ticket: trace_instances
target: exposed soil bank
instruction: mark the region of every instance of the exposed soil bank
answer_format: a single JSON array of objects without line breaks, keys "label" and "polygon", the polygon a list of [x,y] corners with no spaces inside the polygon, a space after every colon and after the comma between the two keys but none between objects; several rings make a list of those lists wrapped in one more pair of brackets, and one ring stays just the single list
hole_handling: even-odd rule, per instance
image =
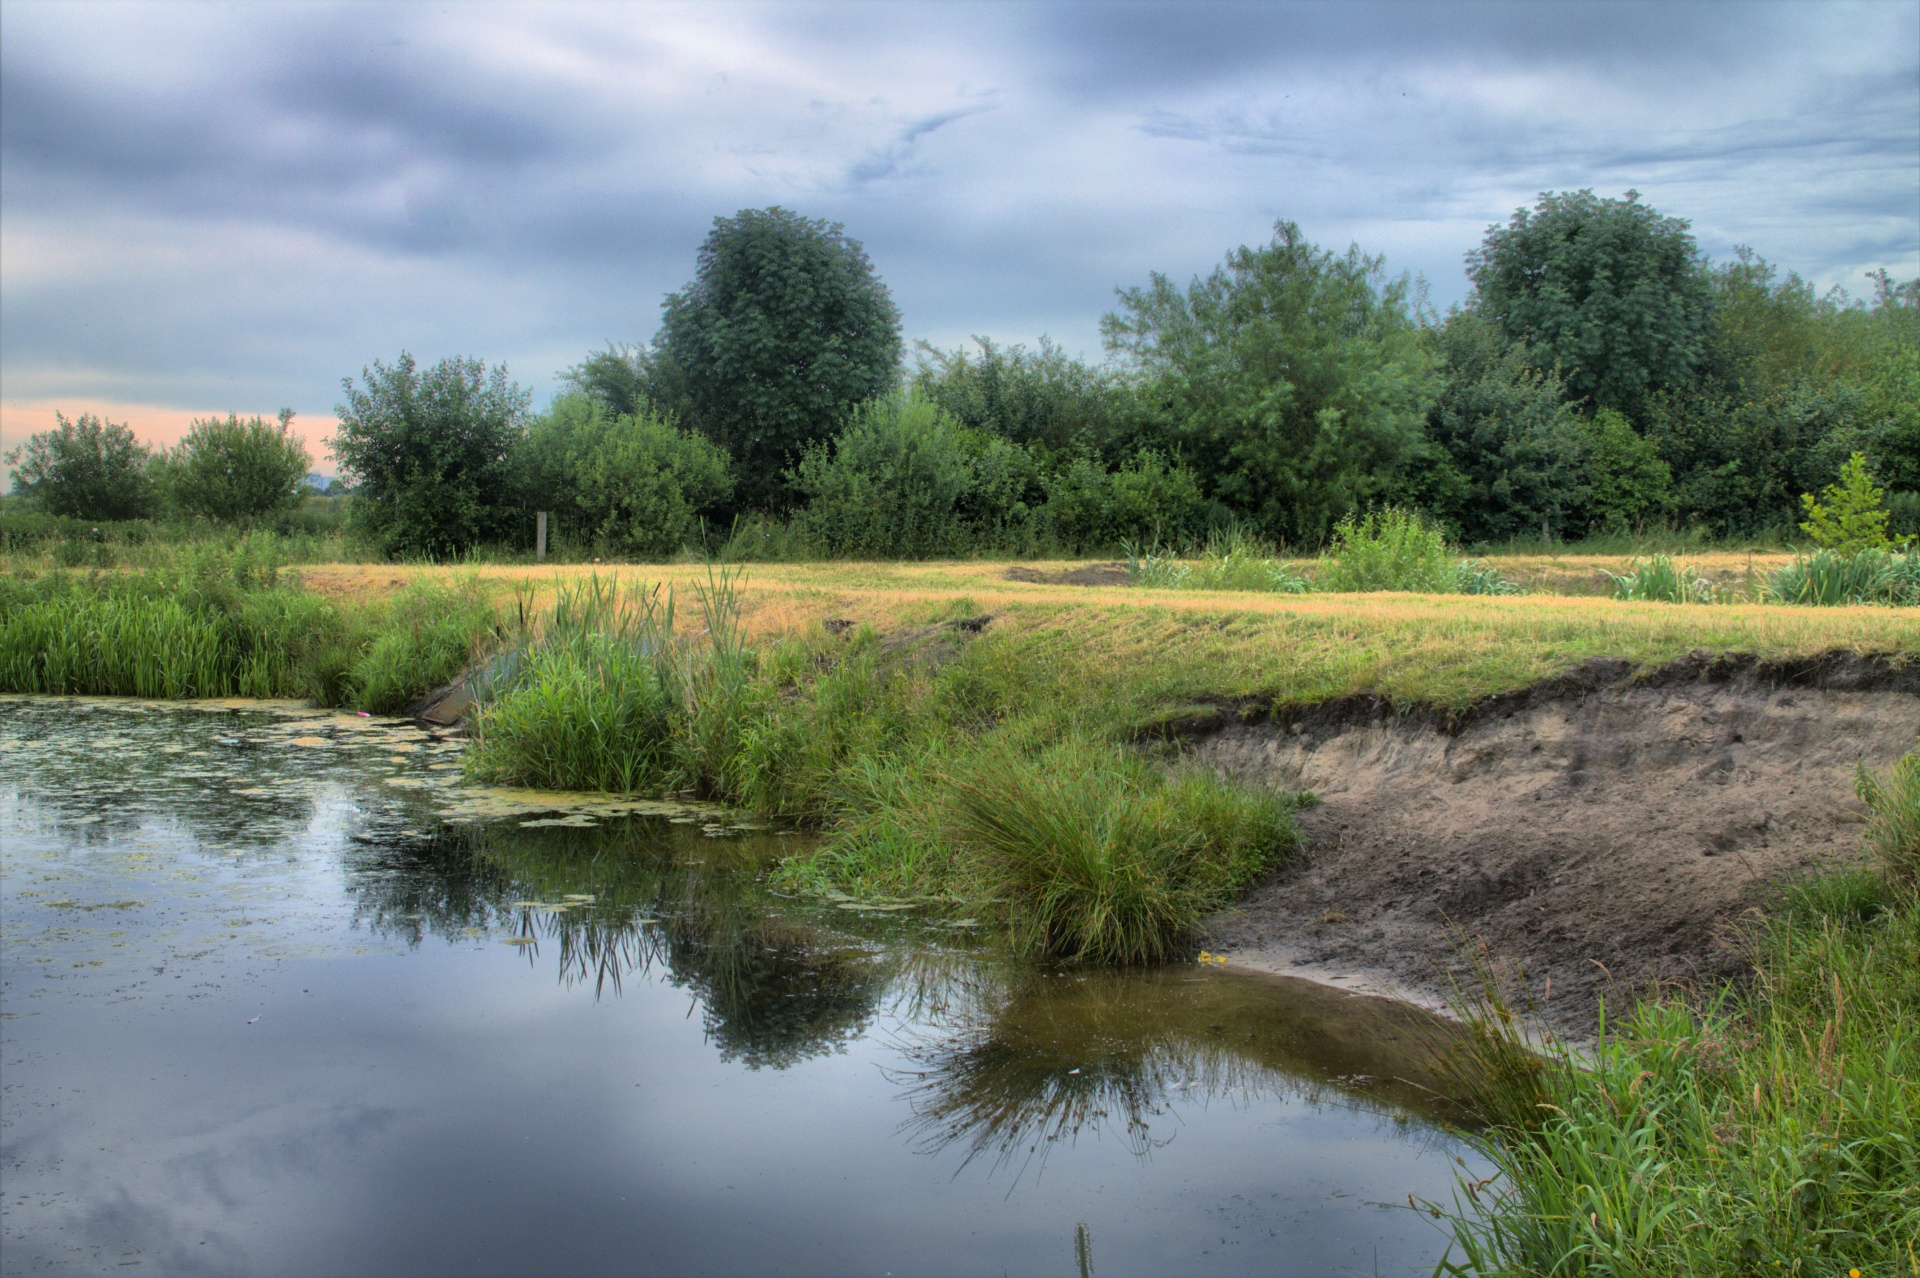
[{"label": "exposed soil bank", "polygon": [[1863,809],[1853,792],[1856,765],[1882,770],[1920,741],[1920,668],[1841,654],[1785,666],[1738,658],[1694,658],[1636,676],[1626,662],[1591,662],[1565,677],[1456,716],[1396,711],[1374,698],[1355,698],[1252,724],[1228,713],[1183,723],[1199,759],[1247,782],[1316,792],[1322,803],[1300,814],[1306,854],[1213,921],[1206,943],[1240,964],[1434,1001],[1438,971],[1456,962],[1455,928],[1523,965],[1537,992],[1552,981],[1542,1016],[1564,1034],[1590,1034],[1597,997],[1741,971],[1728,931],[1777,882],[1811,867],[1859,860]]}]

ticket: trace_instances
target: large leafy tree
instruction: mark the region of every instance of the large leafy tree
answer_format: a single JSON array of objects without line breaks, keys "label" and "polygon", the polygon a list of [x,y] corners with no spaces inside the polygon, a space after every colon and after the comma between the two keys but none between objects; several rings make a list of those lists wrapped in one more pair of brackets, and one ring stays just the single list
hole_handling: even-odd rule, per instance
[{"label": "large leafy tree", "polygon": [[[732,455],[741,500],[748,505],[782,505],[788,498],[785,475],[811,446],[836,434],[856,405],[894,389],[899,377],[901,353],[898,312],[860,244],[846,236],[841,225],[809,219],[776,206],[718,219],[700,250],[695,281],[666,299],[649,378],[656,399],[683,422],[713,438]],[[611,361],[602,361],[598,374],[616,374]],[[619,378],[600,377],[610,391]]]},{"label": "large leafy tree", "polygon": [[291,434],[292,409],[283,409],[275,423],[256,416],[243,420],[236,415],[196,420],[182,441],[168,454],[164,468],[165,486],[173,503],[183,512],[222,523],[249,524],[299,504],[306,491],[311,460],[301,439]]},{"label": "large leafy tree", "polygon": [[1258,521],[1274,536],[1300,540],[1319,539],[1343,514],[1395,491],[1403,469],[1420,447],[1423,417],[1431,397],[1431,362],[1412,313],[1409,281],[1384,278],[1383,260],[1351,248],[1342,256],[1317,248],[1293,222],[1281,221],[1269,245],[1237,248],[1214,273],[1182,290],[1157,273],[1147,287],[1121,290],[1122,312],[1107,315],[1102,326],[1109,348],[1136,361],[1176,424],[1187,461],[1201,469],[1211,497]]},{"label": "large leafy tree", "polygon": [[511,499],[508,456],[524,430],[530,395],[508,379],[504,365],[489,370],[479,359],[448,358],[422,373],[405,351],[391,367],[377,361],[363,370],[363,386],[344,378],[345,403],[336,406],[340,432],[327,442],[343,470],[355,483],[355,516],[390,554],[442,558],[458,554],[485,539],[506,536],[499,522]]},{"label": "large leafy tree", "polygon": [[1607,199],[1582,191],[1543,194],[1534,209],[1518,209],[1506,225],[1490,227],[1482,246],[1467,257],[1477,308],[1500,325],[1510,339],[1527,342],[1541,368],[1558,367],[1570,394],[1596,409],[1613,409],[1639,420],[1649,394],[1684,385],[1705,356],[1712,319],[1712,288],[1686,221],[1660,215],[1630,191],[1624,200]]},{"label": "large leafy tree", "polygon": [[94,520],[119,520],[141,518],[153,513],[155,494],[150,466],[151,450],[137,441],[128,425],[108,422],[92,414],[82,414],[75,422],[56,412],[56,428],[36,434],[6,455],[6,463],[14,467],[13,492],[36,500],[49,514]]}]

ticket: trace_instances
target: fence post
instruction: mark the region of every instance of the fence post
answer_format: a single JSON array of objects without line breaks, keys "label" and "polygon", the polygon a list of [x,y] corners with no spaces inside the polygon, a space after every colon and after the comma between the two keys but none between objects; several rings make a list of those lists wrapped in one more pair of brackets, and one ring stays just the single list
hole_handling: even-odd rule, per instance
[{"label": "fence post", "polygon": [[536,535],[536,561],[544,560],[548,545],[548,511],[539,511],[536,515],[537,530]]}]

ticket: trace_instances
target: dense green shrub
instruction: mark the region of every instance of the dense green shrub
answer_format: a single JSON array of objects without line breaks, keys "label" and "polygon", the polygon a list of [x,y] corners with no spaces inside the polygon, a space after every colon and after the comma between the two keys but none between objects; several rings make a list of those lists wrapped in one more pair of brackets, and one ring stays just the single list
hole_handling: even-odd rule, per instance
[{"label": "dense green shrub", "polygon": [[1165,428],[1156,413],[1117,368],[1092,366],[1070,357],[1044,336],[1032,352],[1020,345],[1002,346],[978,336],[974,353],[962,348],[948,352],[920,342],[913,387],[964,427],[1038,449],[1047,456],[1096,458],[1119,462],[1161,442]]},{"label": "dense green shrub", "polygon": [[728,500],[733,486],[725,453],[704,437],[679,429],[642,402],[638,411],[617,415],[586,396],[572,395],[557,399],[547,412],[534,418],[512,457],[520,500],[531,510],[551,510],[568,540],[624,557],[663,558],[680,550],[698,530],[702,516],[716,511]]},{"label": "dense green shrub", "polygon": [[1584,488],[1582,437],[1574,410],[1568,405],[1557,370],[1536,370],[1526,344],[1509,342],[1494,323],[1473,311],[1462,311],[1427,331],[1427,339],[1439,362],[1440,387],[1426,420],[1432,448],[1415,462],[1408,481],[1408,500],[1455,528],[1467,542],[1485,542],[1539,534],[1564,537],[1572,535]]},{"label": "dense green shrub", "polygon": [[159,459],[158,476],[166,501],[182,514],[218,523],[253,526],[297,508],[310,490],[307,481],[311,460],[302,441],[290,433],[292,410],[283,410],[276,424],[255,416],[244,420],[235,415],[195,420],[179,444]]},{"label": "dense green shrub", "polygon": [[14,468],[12,492],[29,498],[49,515],[96,521],[130,520],[146,517],[155,508],[156,494],[150,467],[151,449],[137,441],[127,425],[107,422],[92,414],[82,414],[75,422],[56,412],[56,428],[30,436],[23,445],[6,454],[6,463]]},{"label": "dense green shrub", "polygon": [[1076,553],[1108,551],[1125,546],[1183,542],[1198,534],[1212,511],[1191,468],[1167,462],[1159,452],[1143,451],[1116,470],[1109,470],[1091,458],[1077,458],[1047,480],[1046,518],[1049,529],[1062,547]]},{"label": "dense green shrub", "polygon": [[346,402],[336,407],[340,431],[328,442],[343,471],[354,484],[354,514],[361,527],[390,555],[443,559],[463,553],[482,541],[503,540],[502,519],[512,507],[509,455],[523,432],[529,394],[508,380],[504,365],[489,371],[480,360],[448,358],[422,373],[405,351],[391,367],[376,361],[363,371],[363,387],[345,379]]},{"label": "dense green shrub", "polygon": [[1590,534],[1620,534],[1658,518],[1668,507],[1671,472],[1652,444],[1639,434],[1621,413],[1603,409],[1591,418],[1577,422],[1582,452],[1581,485],[1577,502],[1583,532]]},{"label": "dense green shrub", "polygon": [[1036,516],[1027,499],[1035,485],[1031,459],[1014,444],[962,428],[930,401],[917,395],[896,395],[863,404],[831,446],[819,445],[807,452],[795,474],[792,486],[808,500],[794,522],[803,535],[830,554],[849,557],[924,558],[1032,543]]}]

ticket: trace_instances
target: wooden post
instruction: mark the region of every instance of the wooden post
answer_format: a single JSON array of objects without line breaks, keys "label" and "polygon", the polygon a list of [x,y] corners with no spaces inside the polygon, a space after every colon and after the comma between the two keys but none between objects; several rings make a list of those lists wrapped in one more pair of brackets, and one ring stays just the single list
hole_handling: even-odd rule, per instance
[{"label": "wooden post", "polygon": [[544,560],[548,545],[548,511],[538,511],[536,517],[537,522],[536,543],[536,560]]}]

